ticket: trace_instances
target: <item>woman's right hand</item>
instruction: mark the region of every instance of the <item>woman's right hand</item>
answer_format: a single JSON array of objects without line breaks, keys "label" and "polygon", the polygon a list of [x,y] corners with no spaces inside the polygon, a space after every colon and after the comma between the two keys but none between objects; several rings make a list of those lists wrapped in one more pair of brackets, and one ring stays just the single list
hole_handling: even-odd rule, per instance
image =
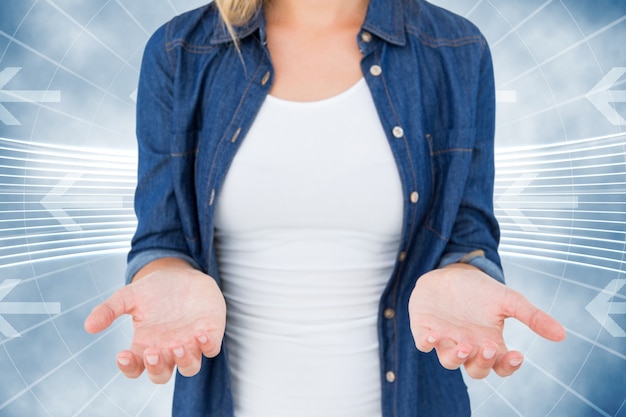
[{"label": "woman's right hand", "polygon": [[198,373],[200,369],[202,356],[213,357],[220,353],[225,328],[226,308],[224,296],[213,278],[180,262],[174,262],[173,266],[161,269],[153,268],[139,279],[115,292],[109,299],[94,308],[86,320],[84,326],[89,333],[98,333],[112,324],[114,320],[124,314],[132,315],[134,331],[130,349],[118,352],[117,364],[123,374],[131,378],[136,378],[146,370],[151,380],[156,383],[166,383],[171,377],[174,367],[177,366],[180,373],[185,376],[192,376]]}]

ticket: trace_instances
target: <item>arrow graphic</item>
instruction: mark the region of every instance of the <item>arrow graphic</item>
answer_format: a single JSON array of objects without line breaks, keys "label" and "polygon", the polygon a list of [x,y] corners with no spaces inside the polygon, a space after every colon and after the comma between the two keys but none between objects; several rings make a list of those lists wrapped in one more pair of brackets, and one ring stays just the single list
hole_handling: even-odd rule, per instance
[{"label": "arrow graphic", "polygon": [[626,332],[609,316],[613,314],[626,314],[626,302],[611,301],[616,294],[626,285],[626,279],[615,279],[608,284],[585,308],[613,337],[626,337]]},{"label": "arrow graphic", "polygon": [[18,102],[31,103],[60,102],[60,91],[56,90],[5,90],[1,89],[22,69],[19,67],[7,67],[0,72],[0,121],[7,125],[19,126],[21,124],[1,103]]},{"label": "arrow graphic", "polygon": [[536,232],[540,230],[522,213],[521,209],[574,209],[578,207],[578,198],[575,196],[549,196],[545,195],[533,197],[519,195],[540,175],[537,173],[528,173],[523,175],[509,187],[494,201],[496,206],[503,210],[507,216],[523,230],[530,232]]},{"label": "arrow graphic", "polygon": [[626,120],[617,112],[612,103],[622,103],[626,102],[626,90],[610,90],[626,72],[626,67],[615,67],[610,70],[603,79],[586,94],[586,98],[614,125],[626,125]]},{"label": "arrow graphic", "polygon": [[65,210],[72,209],[95,209],[122,208],[124,204],[122,196],[109,195],[101,197],[106,197],[106,201],[99,200],[90,200],[88,196],[82,196],[76,193],[68,196],[68,192],[83,175],[79,173],[69,173],[46,194],[40,202],[50,214],[69,231],[81,231],[82,229]]},{"label": "arrow graphic", "polygon": [[518,180],[501,195],[495,201],[496,205],[503,209],[507,216],[517,224],[525,231],[538,231],[538,228],[525,216],[523,214],[519,208],[520,204],[519,195],[521,191],[528,187],[533,180],[539,175],[537,174],[525,174]]},{"label": "arrow graphic", "polygon": [[[36,314],[59,314],[61,309],[60,304],[55,302],[51,303],[37,302],[0,302],[0,333],[9,338],[20,337],[20,333],[10,325],[1,315]],[[18,285],[22,281],[15,279],[6,279],[0,286],[0,301]]]}]

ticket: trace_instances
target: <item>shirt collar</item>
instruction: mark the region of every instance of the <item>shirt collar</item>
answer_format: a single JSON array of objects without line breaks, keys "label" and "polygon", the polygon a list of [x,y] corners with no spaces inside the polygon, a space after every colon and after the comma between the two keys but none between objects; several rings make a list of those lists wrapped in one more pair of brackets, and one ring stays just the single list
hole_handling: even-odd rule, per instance
[{"label": "shirt collar", "polygon": [[[404,45],[406,41],[404,26],[403,0],[370,0],[363,28],[373,34],[390,43],[398,45]],[[246,25],[233,27],[236,37],[239,41],[259,30],[261,42],[265,43],[265,21],[264,14],[261,6]],[[219,44],[233,41],[224,24],[219,24],[211,40],[211,44]],[[416,4],[418,8],[420,4],[418,0]]]},{"label": "shirt collar", "polygon": [[[402,46],[406,43],[406,37],[404,27],[404,13],[403,0],[371,0],[368,9],[365,21],[363,25],[363,29],[368,31],[373,34],[390,43]],[[417,3],[419,7],[419,2],[415,2]]]},{"label": "shirt collar", "polygon": [[[236,39],[241,40],[251,35],[256,31],[260,32],[262,41],[265,43],[265,17],[261,6],[244,26],[234,26],[233,29]],[[216,29],[211,39],[211,44],[218,44],[232,42],[232,38],[225,25],[221,23],[221,18],[218,22]]]}]

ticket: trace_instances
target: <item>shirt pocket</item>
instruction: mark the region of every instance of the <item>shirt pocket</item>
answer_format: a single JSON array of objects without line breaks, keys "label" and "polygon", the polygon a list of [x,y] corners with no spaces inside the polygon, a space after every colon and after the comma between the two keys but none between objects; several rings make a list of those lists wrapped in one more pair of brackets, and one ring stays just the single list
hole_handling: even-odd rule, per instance
[{"label": "shirt pocket", "polygon": [[432,175],[433,196],[427,218],[427,227],[441,238],[447,241],[450,237],[461,205],[471,164],[476,131],[475,127],[462,129],[438,130],[426,135],[429,147]]}]

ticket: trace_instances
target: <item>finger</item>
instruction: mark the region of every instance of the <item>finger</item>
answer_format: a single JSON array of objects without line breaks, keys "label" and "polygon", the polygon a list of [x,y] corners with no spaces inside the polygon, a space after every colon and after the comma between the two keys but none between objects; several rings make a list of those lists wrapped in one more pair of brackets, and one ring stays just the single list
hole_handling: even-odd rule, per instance
[{"label": "finger", "polygon": [[[478,354],[474,356],[471,360],[466,361],[465,366],[466,372],[471,378],[478,379],[482,379],[488,376],[497,359],[498,351],[498,345],[495,343],[486,343],[479,349]],[[504,356],[503,352],[500,356]]]},{"label": "finger", "polygon": [[494,371],[501,377],[506,377],[511,375],[518,370],[519,370],[523,362],[524,358],[523,353],[516,351],[510,351],[503,356],[498,358],[493,367]]},{"label": "finger", "polygon": [[144,356],[143,360],[145,368],[151,381],[157,384],[164,384],[169,381],[173,372],[173,363],[167,363],[169,362],[159,349],[153,348],[149,348],[144,351]]},{"label": "finger", "polygon": [[130,312],[132,304],[131,299],[132,293],[126,285],[114,293],[109,299],[95,307],[85,321],[84,326],[85,330],[90,333],[97,333],[107,328],[119,317]]},{"label": "finger", "polygon": [[207,333],[201,331],[196,334],[196,340],[203,355],[208,358],[212,358],[218,355],[221,349],[221,339],[219,342],[214,339]]},{"label": "finger", "polygon": [[414,339],[416,347],[420,352],[426,353],[430,352],[436,345],[439,339],[439,338],[435,332],[431,330],[419,327],[414,327],[416,328],[412,328],[412,332]]},{"label": "finger", "polygon": [[459,368],[474,355],[472,346],[466,343],[460,343],[458,344],[448,339],[443,339],[437,343],[436,349],[439,360],[443,367],[450,370],[454,370]]},{"label": "finger", "polygon": [[181,375],[188,377],[196,375],[201,369],[201,353],[199,349],[193,349],[190,347],[186,348],[183,344],[178,344],[171,349],[171,352],[178,370]]},{"label": "finger", "polygon": [[508,299],[505,305],[509,310],[509,316],[517,319],[526,325],[537,334],[549,340],[556,341],[561,341],[565,339],[566,335],[565,330],[561,324],[549,315],[536,307],[518,292],[510,290]]},{"label": "finger", "polygon": [[139,355],[137,355],[131,351],[126,350],[118,353],[117,358],[117,365],[120,370],[126,377],[131,378],[137,378],[143,373],[144,367],[143,358]]}]

